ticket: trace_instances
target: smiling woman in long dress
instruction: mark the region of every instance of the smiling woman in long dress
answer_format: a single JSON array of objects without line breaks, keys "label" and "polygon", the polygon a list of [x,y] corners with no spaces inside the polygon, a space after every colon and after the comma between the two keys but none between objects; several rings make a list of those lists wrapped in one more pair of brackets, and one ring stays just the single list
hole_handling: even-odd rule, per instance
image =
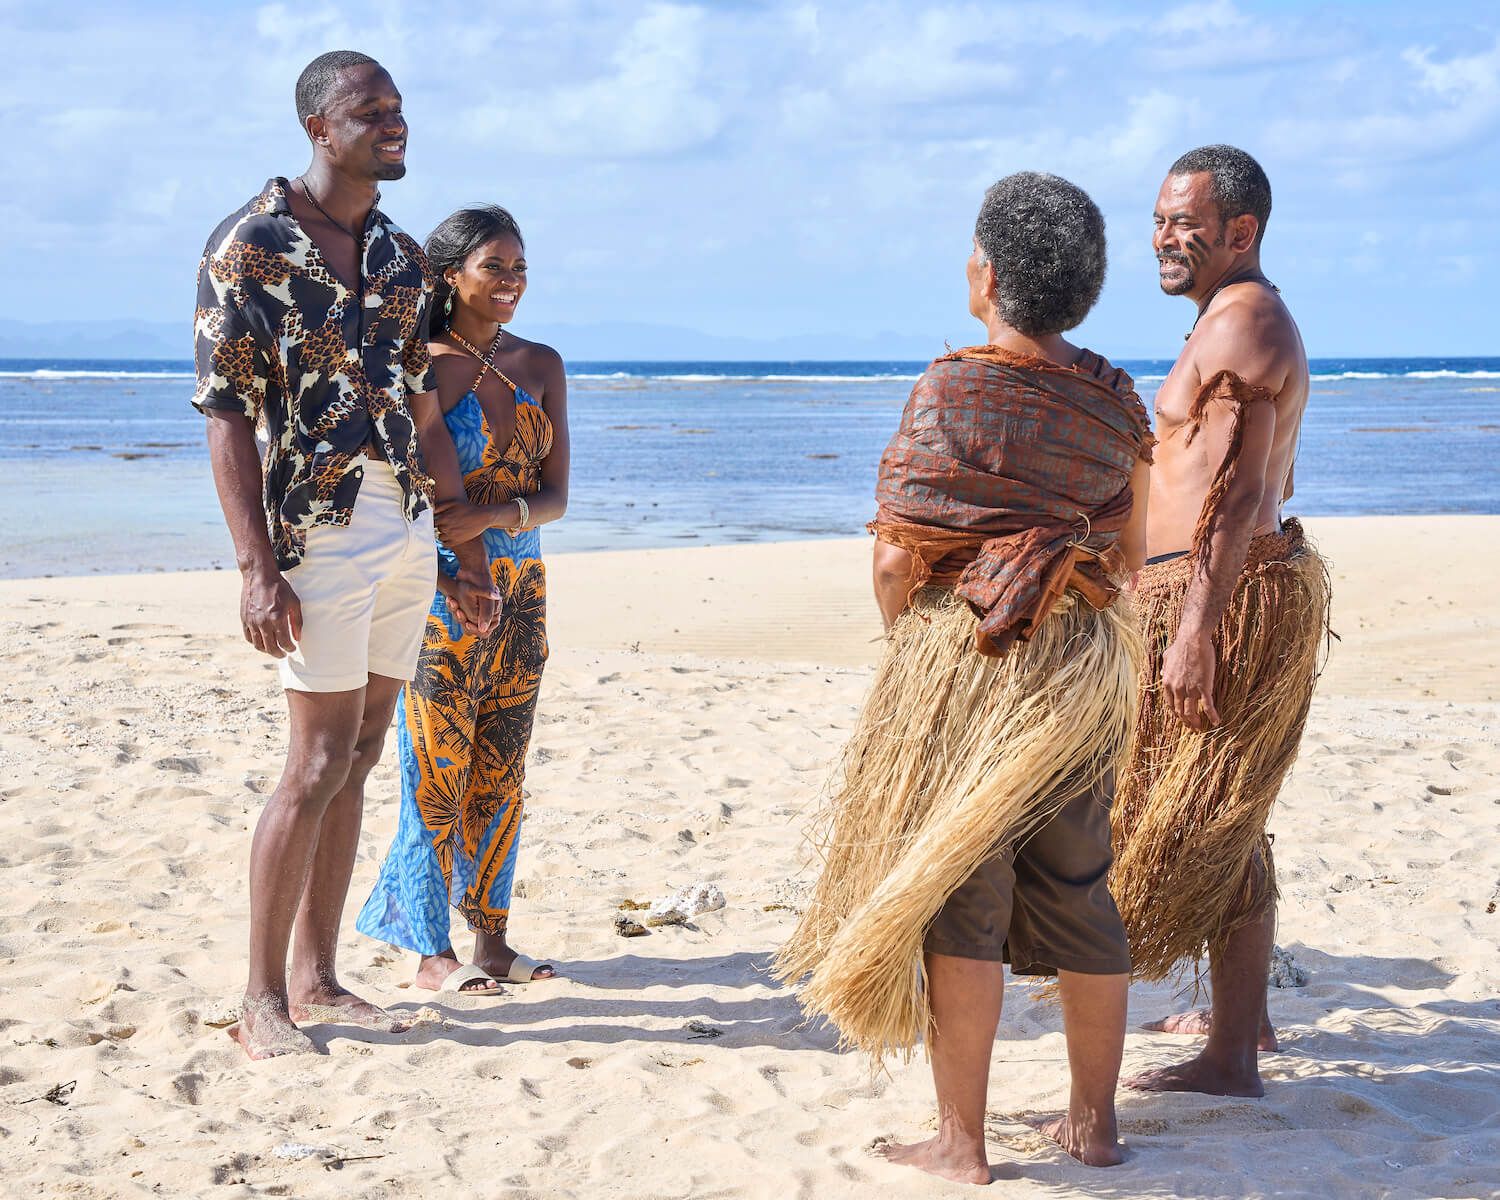
[{"label": "smiling woman in long dress", "polygon": [[[537,526],[562,517],[567,505],[569,454],[564,366],[556,351],[505,331],[527,286],[524,244],[515,221],[502,207],[482,206],[453,213],[434,231],[424,248],[438,277],[431,347],[443,417],[458,452],[467,497],[438,508],[441,571],[415,679],[404,693],[398,732],[402,787],[399,828],[356,926],[363,932],[421,954],[415,985],[440,991],[496,992],[499,978],[522,984],[556,973],[508,946],[507,931],[523,814],[524,767],[548,645],[545,626],[546,581]],[[451,943],[449,906],[459,911],[477,936],[472,961],[462,965]]]}]

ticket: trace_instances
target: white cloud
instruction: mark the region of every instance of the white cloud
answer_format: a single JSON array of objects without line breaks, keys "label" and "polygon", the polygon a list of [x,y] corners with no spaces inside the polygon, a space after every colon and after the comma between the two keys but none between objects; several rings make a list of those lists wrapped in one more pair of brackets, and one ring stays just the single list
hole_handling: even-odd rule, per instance
[{"label": "white cloud", "polygon": [[260,8],[255,14],[255,30],[261,38],[286,45],[294,45],[304,50],[309,45],[324,45],[335,48],[332,43],[341,41],[350,30],[336,8],[323,7],[314,11],[296,10],[284,3],[275,3]]},{"label": "white cloud", "polygon": [[793,8],[788,14],[788,22],[794,35],[815,48],[817,45],[820,34],[819,12],[816,6],[810,3],[803,3]]},{"label": "white cloud", "polygon": [[828,90],[793,88],[784,93],[779,101],[782,130],[787,136],[801,140],[813,140],[824,136],[839,125],[841,117],[840,110]]},{"label": "white cloud", "polygon": [[[526,231],[534,272],[528,317],[580,324],[628,315],[634,320],[770,334],[868,325],[872,280],[899,281],[906,323],[948,332],[972,215],[985,185],[1014,169],[1052,170],[1085,186],[1107,212],[1114,268],[1096,336],[1100,350],[1157,336],[1138,295],[1155,295],[1147,246],[1151,200],[1170,159],[1199,142],[1229,140],[1262,156],[1277,192],[1269,265],[1294,299],[1332,291],[1343,273],[1404,284],[1372,317],[1342,297],[1321,318],[1324,327],[1418,329],[1441,312],[1490,310],[1484,283],[1500,266],[1476,222],[1500,203],[1500,43],[1453,0],[1371,10],[1349,4],[1303,15],[1280,0],[1240,0],[1166,10],[1142,0],[992,3],[964,0],[759,0],[755,3],[618,5],[604,0],[508,0],[484,19],[439,0],[321,0],[198,7],[181,0],[123,7],[85,0],[45,21],[33,8],[10,22],[0,100],[14,141],[3,214],[14,286],[0,316],[74,304],[66,284],[102,258],[129,270],[131,308],[146,317],[178,315],[206,232],[274,172],[296,172],[308,153],[292,112],[292,82],[309,57],[340,44],[368,51],[393,69],[412,123],[411,174],[386,190],[389,211],[418,236],[461,202],[493,198],[513,208]],[[1432,225],[1419,238],[1411,214]]]},{"label": "white cloud", "polygon": [[843,86],[858,96],[891,105],[908,105],[988,97],[1013,90],[1022,75],[1008,59],[1004,49],[981,35],[992,23],[973,10],[940,8],[927,11],[912,19],[899,14],[873,26],[878,39],[861,50],[842,71]]},{"label": "white cloud", "polygon": [[[1481,54],[1456,56],[1436,62],[1430,49],[1408,49],[1399,56],[1409,70],[1407,78],[1394,77],[1394,65],[1380,73],[1380,87],[1365,95],[1340,88],[1336,103],[1308,104],[1270,123],[1268,139],[1284,153],[1303,159],[1324,159],[1345,164],[1373,162],[1391,167],[1417,160],[1431,160],[1488,142],[1500,127],[1500,39],[1493,48]],[[1423,92],[1441,98],[1437,104],[1421,101]],[[1375,178],[1369,173],[1355,178]]]},{"label": "white cloud", "polygon": [[1151,163],[1160,174],[1160,164],[1174,157],[1172,149],[1187,140],[1186,134],[1199,108],[1196,99],[1185,99],[1153,88],[1143,95],[1130,98],[1128,116],[1123,127],[1109,137],[1107,144],[1109,156],[1120,166],[1128,169]]},{"label": "white cloud", "polygon": [[626,158],[676,154],[700,146],[715,137],[723,126],[722,107],[706,86],[704,54],[705,12],[695,7],[654,3],[631,25],[611,59],[612,73],[479,107],[470,117],[482,131],[502,136],[512,148],[545,155]]},{"label": "white cloud", "polygon": [[1249,17],[1243,13],[1229,0],[1216,0],[1212,3],[1185,5],[1168,11],[1158,27],[1164,35],[1170,36],[1182,31],[1202,33],[1242,29],[1251,23]]},{"label": "white cloud", "polygon": [[1410,48],[1403,53],[1403,59],[1417,69],[1422,87],[1446,96],[1454,96],[1461,100],[1474,95],[1493,97],[1500,88],[1500,38],[1488,52],[1466,56],[1457,56],[1446,62],[1433,62],[1431,48]]}]

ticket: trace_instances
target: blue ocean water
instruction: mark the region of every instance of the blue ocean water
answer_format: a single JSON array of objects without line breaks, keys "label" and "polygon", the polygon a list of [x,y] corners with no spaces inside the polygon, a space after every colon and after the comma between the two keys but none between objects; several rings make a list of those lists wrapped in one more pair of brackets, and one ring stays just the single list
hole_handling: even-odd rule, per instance
[{"label": "blue ocean water", "polygon": [[[923,362],[673,363],[579,362],[570,364],[569,411],[574,461],[569,515],[543,533],[548,552],[853,535],[870,519],[876,464]],[[232,566],[234,561],[209,473],[201,418],[188,405],[194,379],[189,361],[0,360],[0,509],[12,518],[0,527],[0,577]],[[1500,513],[1500,358],[1313,360],[1314,387],[1304,427],[1291,512],[1314,516],[1389,513]],[[1122,360],[1148,405],[1171,363],[1165,360]]]}]

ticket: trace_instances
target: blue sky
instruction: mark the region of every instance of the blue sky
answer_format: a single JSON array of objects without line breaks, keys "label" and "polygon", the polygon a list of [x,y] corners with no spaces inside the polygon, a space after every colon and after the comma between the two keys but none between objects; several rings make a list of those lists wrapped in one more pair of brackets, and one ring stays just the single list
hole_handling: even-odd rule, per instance
[{"label": "blue sky", "polygon": [[526,234],[533,281],[516,328],[555,334],[565,355],[588,358],[589,325],[634,321],[744,337],[897,335],[903,345],[972,341],[980,328],[966,316],[963,267],[977,205],[988,182],[1017,169],[1053,170],[1087,188],[1106,213],[1110,240],[1110,280],[1079,338],[1113,356],[1172,356],[1193,316],[1188,302],[1159,295],[1149,248],[1151,204],[1175,155],[1207,141],[1232,141],[1261,159],[1276,193],[1264,264],[1298,317],[1312,355],[1500,353],[1494,292],[1500,273],[1500,5],[1441,3],[1034,3],[486,3],[58,4],[0,2],[7,51],[0,106],[12,144],[1,202],[8,278],[0,318],[190,320],[195,263],[209,229],[275,173],[297,174],[309,158],[290,98],[300,67],[325,48],[361,48],[388,65],[404,93],[411,130],[408,178],[387,186],[383,208],[419,238],[453,207],[480,199],[510,206]]}]

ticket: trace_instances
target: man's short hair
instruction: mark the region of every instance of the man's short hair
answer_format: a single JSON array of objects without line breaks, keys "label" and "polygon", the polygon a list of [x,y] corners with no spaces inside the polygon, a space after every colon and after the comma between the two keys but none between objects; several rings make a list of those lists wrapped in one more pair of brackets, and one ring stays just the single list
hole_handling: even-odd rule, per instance
[{"label": "man's short hair", "polygon": [[304,125],[308,116],[324,114],[328,102],[338,89],[340,72],[348,68],[376,63],[375,59],[360,52],[349,50],[337,50],[324,53],[310,62],[299,75],[295,89],[295,100],[299,123]]},{"label": "man's short hair", "polygon": [[1019,332],[1033,336],[1063,332],[1080,324],[1098,299],[1106,273],[1105,222],[1099,209],[1082,189],[1063,179],[1046,173],[1020,172],[1001,179],[987,190],[976,222],[975,239],[981,253],[994,270],[996,285],[995,304],[999,319]]},{"label": "man's short hair", "polygon": [[1272,199],[1269,180],[1259,163],[1249,154],[1235,147],[1223,144],[1213,144],[1189,151],[1174,162],[1169,173],[1173,176],[1208,173],[1212,180],[1212,195],[1223,223],[1245,214],[1253,215],[1258,223],[1255,246],[1261,243],[1271,211]]}]

